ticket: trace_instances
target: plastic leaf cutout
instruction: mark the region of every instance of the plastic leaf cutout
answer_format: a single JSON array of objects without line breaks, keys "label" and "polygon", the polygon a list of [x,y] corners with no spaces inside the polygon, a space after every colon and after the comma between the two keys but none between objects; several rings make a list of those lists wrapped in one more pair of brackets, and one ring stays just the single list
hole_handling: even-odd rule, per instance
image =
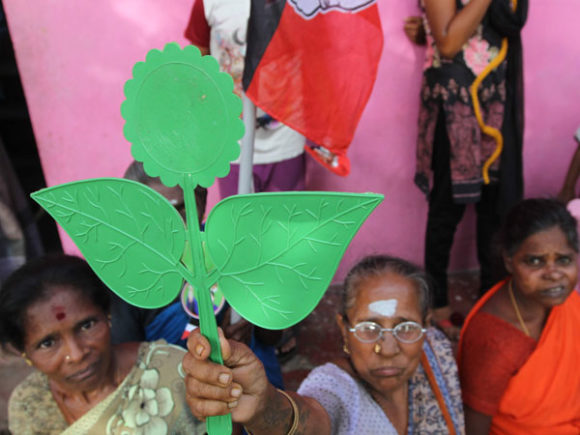
[{"label": "plastic leaf cutout", "polygon": [[35,192],[32,196],[63,228],[73,240],[95,272],[107,286],[128,302],[139,307],[154,308],[164,306],[173,301],[181,288],[186,272],[180,261],[185,245],[185,227],[179,214],[164,197],[145,185],[128,180],[103,178],[69,183]]},{"label": "plastic leaf cutout", "polygon": [[345,250],[358,229],[374,209],[383,200],[383,195],[321,192],[286,192],[233,196],[222,201],[211,211],[206,226],[206,240],[208,252],[219,272],[218,283],[227,300],[240,314],[251,322],[265,328],[280,329],[288,327],[300,321],[314,309],[328,287]]},{"label": "plastic leaf cutout", "polygon": [[[123,179],[92,179],[43,189],[31,195],[58,222],[74,241],[92,268],[106,285],[126,301],[139,307],[156,308],[172,303],[186,280],[194,289],[201,331],[211,344],[211,361],[221,364],[222,360],[210,288],[217,282],[227,301],[249,321],[263,327],[275,329],[291,326],[307,316],[321,299],[350,241],[367,217],[382,200],[382,195],[320,192],[290,192],[233,196],[218,203],[208,217],[205,238],[199,229],[194,192],[196,185],[210,186],[217,177],[228,175],[230,162],[239,155],[238,139],[243,135],[240,100],[233,92],[233,82],[229,75],[219,72],[216,60],[209,56],[202,56],[193,45],[182,49],[175,43],[165,45],[164,51],[150,50],[145,61],[135,64],[132,79],[125,84],[126,100],[120,108],[125,121],[124,135],[131,142],[134,159],[143,162],[146,173],[170,187],[179,184],[183,191],[186,209],[186,226],[172,205],[162,196],[143,184]],[[206,419],[208,432],[212,435],[232,433],[231,416],[225,415]]]},{"label": "plastic leaf cutout", "polygon": [[240,117],[242,106],[240,99],[233,93],[233,79],[226,73],[219,72],[218,62],[211,56],[202,56],[195,46],[186,46],[183,50],[175,42],[166,45],[163,51],[151,50],[146,57],[146,62],[138,62],[133,69],[133,79],[126,82],[124,91],[127,98],[121,107],[121,113],[126,122],[124,129],[125,138],[132,143],[132,153],[135,159],[144,163],[145,171],[152,177],[160,176],[163,183],[168,186],[182,185],[183,176],[191,176],[193,184],[208,187],[213,184],[215,177],[222,177],[228,174],[231,162],[239,156],[238,140],[243,136],[244,127]]}]

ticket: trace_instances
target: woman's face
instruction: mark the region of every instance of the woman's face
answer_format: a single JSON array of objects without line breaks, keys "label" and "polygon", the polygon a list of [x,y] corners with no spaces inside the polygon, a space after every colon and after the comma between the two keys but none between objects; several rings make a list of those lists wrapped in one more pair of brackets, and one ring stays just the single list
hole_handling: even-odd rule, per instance
[{"label": "woman's face", "polygon": [[64,389],[71,391],[89,391],[97,387],[105,379],[111,363],[110,331],[106,313],[78,293],[69,289],[65,286],[53,286],[50,290],[51,296],[32,305],[27,309],[24,323],[25,333],[25,352],[35,367]]},{"label": "woman's face", "polygon": [[[358,340],[352,332],[348,331],[349,323],[351,327],[363,321],[372,321],[384,328],[393,328],[404,321],[412,321],[423,324],[417,291],[414,282],[393,272],[387,272],[379,276],[370,277],[362,281],[357,288],[355,305],[346,311],[347,319],[338,315],[338,321],[345,343],[350,351],[350,357],[353,365],[359,375],[370,387],[380,394],[391,392],[405,385],[416,369],[419,363],[422,350],[423,338],[414,343],[401,343],[389,332],[384,332],[381,338],[375,343],[364,343]],[[380,346],[380,353],[375,353],[375,346],[378,342]]]},{"label": "woman's face", "polygon": [[577,254],[568,244],[566,237],[560,228],[558,226],[536,233],[526,238],[514,255],[510,257],[504,256],[505,267],[512,275],[514,291],[518,292],[518,295],[540,304],[547,308],[563,303],[568,296],[573,290],[577,282],[578,271]]}]

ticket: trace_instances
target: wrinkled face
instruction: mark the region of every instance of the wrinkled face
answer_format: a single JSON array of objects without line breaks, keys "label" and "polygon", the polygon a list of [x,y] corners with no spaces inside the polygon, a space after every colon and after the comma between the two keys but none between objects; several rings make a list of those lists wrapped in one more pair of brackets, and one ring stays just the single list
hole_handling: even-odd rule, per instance
[{"label": "wrinkled face", "polygon": [[[382,275],[370,277],[362,281],[358,287],[354,306],[347,311],[347,320],[338,315],[338,321],[345,343],[350,351],[351,362],[359,375],[371,388],[380,394],[388,393],[404,386],[415,371],[420,361],[424,337],[414,343],[402,343],[396,340],[390,332],[384,332],[382,338],[377,343],[382,347],[378,354],[374,352],[375,343],[362,343],[348,329],[348,323],[352,326],[364,321],[370,321],[375,322],[385,328],[393,328],[400,323],[407,321],[413,321],[423,325],[418,295],[414,282],[395,273],[388,272]],[[381,315],[375,307],[382,305],[392,309],[382,311],[389,316]]]},{"label": "wrinkled face", "polygon": [[504,256],[505,265],[513,280],[513,289],[519,296],[535,302],[547,308],[563,303],[576,286],[578,273],[577,254],[568,244],[566,237],[558,226],[530,235],[521,245],[514,255],[510,257]]},{"label": "wrinkled face", "polygon": [[71,391],[88,391],[97,387],[106,375],[111,363],[110,332],[106,313],[85,299],[77,292],[72,291],[64,286],[51,287],[52,295],[49,299],[39,301],[28,308],[24,322],[25,334],[25,352],[35,367],[64,389]]}]

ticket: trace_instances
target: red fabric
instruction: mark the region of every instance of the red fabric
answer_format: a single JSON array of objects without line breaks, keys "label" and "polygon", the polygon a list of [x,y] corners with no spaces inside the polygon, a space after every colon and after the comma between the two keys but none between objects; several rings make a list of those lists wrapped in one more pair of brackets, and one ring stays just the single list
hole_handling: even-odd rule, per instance
[{"label": "red fabric", "polygon": [[287,1],[275,32],[252,77],[246,93],[253,102],[275,118],[304,135],[313,142],[326,148],[338,156],[339,167],[326,166],[341,175],[348,171],[346,152],[373,87],[383,44],[382,30],[376,4],[355,12],[332,10],[305,20]]},{"label": "red fabric", "polygon": [[463,343],[463,357],[459,369],[463,400],[469,407],[486,415],[495,415],[510,380],[523,365],[536,346],[536,341],[526,335],[509,323],[493,315],[483,312],[478,312],[471,320],[464,334]]},{"label": "red fabric", "polygon": [[185,31],[185,36],[195,46],[209,49],[210,43],[210,27],[206,20],[203,0],[195,0],[187,27]]},{"label": "red fabric", "polygon": [[[556,306],[551,310],[537,345],[527,360],[519,370],[510,380],[499,404],[499,408],[492,418],[490,435],[571,435],[580,433],[580,371],[577,366],[580,359],[580,348],[577,337],[580,326],[580,295],[574,291],[563,304]],[[502,287],[505,281],[488,291],[471,311],[466,320],[461,336],[458,349],[458,366],[462,368],[464,355],[467,351],[465,341],[470,324],[486,301]],[[480,381],[487,382],[486,378]]]}]

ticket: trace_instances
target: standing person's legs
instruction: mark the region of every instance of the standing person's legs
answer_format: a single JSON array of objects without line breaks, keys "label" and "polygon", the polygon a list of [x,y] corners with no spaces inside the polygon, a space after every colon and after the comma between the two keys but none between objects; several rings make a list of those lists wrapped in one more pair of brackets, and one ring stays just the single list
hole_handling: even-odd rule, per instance
[{"label": "standing person's legs", "polygon": [[501,218],[497,211],[497,207],[499,188],[500,187],[496,184],[482,186],[482,192],[480,201],[476,204],[477,224],[477,253],[480,266],[480,296],[495,284],[500,277],[495,267],[497,261],[494,257],[492,246],[493,239],[501,224]]},{"label": "standing person's legs", "polygon": [[301,191],[305,189],[305,154],[303,153],[293,158],[270,164],[255,165],[254,170],[254,184],[256,192]]},{"label": "standing person's legs", "polygon": [[433,175],[433,187],[429,197],[429,204],[425,243],[425,268],[434,280],[434,308],[442,308],[449,306],[447,291],[447,270],[449,263],[450,253],[456,228],[464,213],[465,204],[454,204],[452,193],[450,162],[450,146],[443,114],[441,108],[437,122],[434,140],[432,163]]},{"label": "standing person's legs", "polygon": [[237,194],[238,192],[239,168],[240,168],[239,164],[232,164],[228,175],[222,178],[218,178],[218,182],[220,193],[221,199]]}]

